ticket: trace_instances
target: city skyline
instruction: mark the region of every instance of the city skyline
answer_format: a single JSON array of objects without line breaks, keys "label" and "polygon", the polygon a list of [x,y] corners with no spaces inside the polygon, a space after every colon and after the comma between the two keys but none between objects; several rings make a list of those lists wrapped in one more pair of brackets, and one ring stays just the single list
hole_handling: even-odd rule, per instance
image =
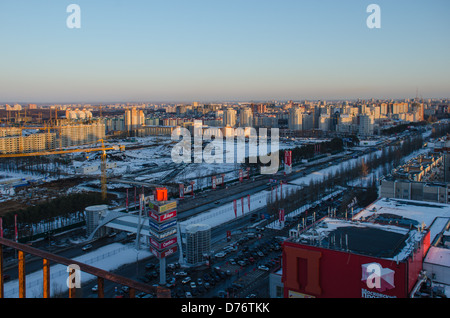
[{"label": "city skyline", "polygon": [[[75,2],[81,9],[81,29],[69,29],[66,25],[68,1],[10,2],[0,4],[0,42],[5,49],[0,54],[0,103],[101,103],[135,101],[140,102],[188,102],[294,100],[323,100],[394,99],[414,98],[418,92],[422,98],[450,98],[448,82],[450,45],[447,40],[450,23],[446,17],[450,5],[447,1],[437,0],[429,2],[387,1],[340,2],[324,1],[317,3],[313,1],[229,1],[222,3],[198,0],[157,3],[153,1],[113,2],[80,0]],[[376,2],[381,8],[381,29],[368,29],[366,6]]]}]

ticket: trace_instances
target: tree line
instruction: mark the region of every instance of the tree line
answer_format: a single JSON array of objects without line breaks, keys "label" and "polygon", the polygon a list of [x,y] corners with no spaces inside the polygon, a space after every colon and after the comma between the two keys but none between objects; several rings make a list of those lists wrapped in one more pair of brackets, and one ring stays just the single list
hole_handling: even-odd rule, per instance
[{"label": "tree line", "polygon": [[5,232],[5,237],[13,238],[14,234],[14,218],[17,213],[17,223],[19,231],[42,222],[49,222],[58,217],[68,218],[75,217],[79,218],[80,217],[79,213],[83,213],[86,207],[100,204],[104,204],[100,193],[75,193],[63,195],[55,199],[44,202],[39,204],[15,211],[8,212],[2,215],[3,225]]}]

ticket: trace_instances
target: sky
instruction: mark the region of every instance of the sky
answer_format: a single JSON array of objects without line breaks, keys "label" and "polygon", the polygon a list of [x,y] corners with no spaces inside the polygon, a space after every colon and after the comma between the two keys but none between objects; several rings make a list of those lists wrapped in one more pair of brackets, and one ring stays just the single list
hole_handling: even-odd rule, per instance
[{"label": "sky", "polygon": [[[269,100],[323,100],[369,98],[391,99],[415,97],[417,93],[424,98],[450,98],[450,18],[450,1],[446,0],[340,0],[107,0],[0,0],[0,103],[33,103],[184,102],[256,101]],[[381,10],[381,29],[370,29],[365,22],[370,14],[365,11],[371,3],[378,4]],[[66,22],[71,13],[65,11],[71,3],[79,5],[81,25],[79,29],[68,29]]]}]

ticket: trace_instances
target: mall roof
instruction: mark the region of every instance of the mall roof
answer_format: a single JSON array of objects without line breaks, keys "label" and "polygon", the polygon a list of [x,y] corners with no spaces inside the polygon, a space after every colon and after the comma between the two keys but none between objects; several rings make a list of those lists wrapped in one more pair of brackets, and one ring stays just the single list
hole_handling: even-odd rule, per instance
[{"label": "mall roof", "polygon": [[401,226],[412,226],[416,228],[423,226],[430,229],[430,241],[433,242],[438,235],[443,232],[450,221],[450,205],[448,204],[409,200],[403,199],[381,198],[376,201],[360,212],[352,218],[355,220],[384,223],[397,224]]},{"label": "mall roof", "polygon": [[416,242],[420,242],[426,233],[417,230],[393,225],[387,225],[331,218],[324,218],[316,223],[312,226],[299,233],[297,237],[290,239],[301,244],[318,246],[324,248],[342,251],[346,251],[358,254],[399,261],[406,259],[417,246]]}]

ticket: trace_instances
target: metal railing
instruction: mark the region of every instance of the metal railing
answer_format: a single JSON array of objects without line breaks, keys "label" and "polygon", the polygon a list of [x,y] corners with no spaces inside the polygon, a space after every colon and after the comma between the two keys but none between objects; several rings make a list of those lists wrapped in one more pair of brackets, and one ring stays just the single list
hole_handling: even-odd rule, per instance
[{"label": "metal railing", "polygon": [[[83,263],[54,254],[34,248],[33,247],[2,238],[0,238],[0,298],[4,298],[4,284],[3,245],[17,250],[18,262],[18,272],[19,298],[26,298],[26,283],[25,260],[25,253],[39,257],[43,259],[43,298],[50,298],[50,262],[70,266],[77,265],[80,271],[93,275],[97,277],[98,292],[98,298],[104,298],[104,281],[106,280],[118,284],[129,287],[129,297],[134,299],[136,291],[143,292],[149,294],[156,294],[158,298],[170,298],[171,294],[169,289],[159,286],[153,286],[124,277]],[[69,298],[76,298],[76,287],[68,288],[69,294]],[[69,279],[75,272],[75,268],[73,271],[68,273]]]}]

